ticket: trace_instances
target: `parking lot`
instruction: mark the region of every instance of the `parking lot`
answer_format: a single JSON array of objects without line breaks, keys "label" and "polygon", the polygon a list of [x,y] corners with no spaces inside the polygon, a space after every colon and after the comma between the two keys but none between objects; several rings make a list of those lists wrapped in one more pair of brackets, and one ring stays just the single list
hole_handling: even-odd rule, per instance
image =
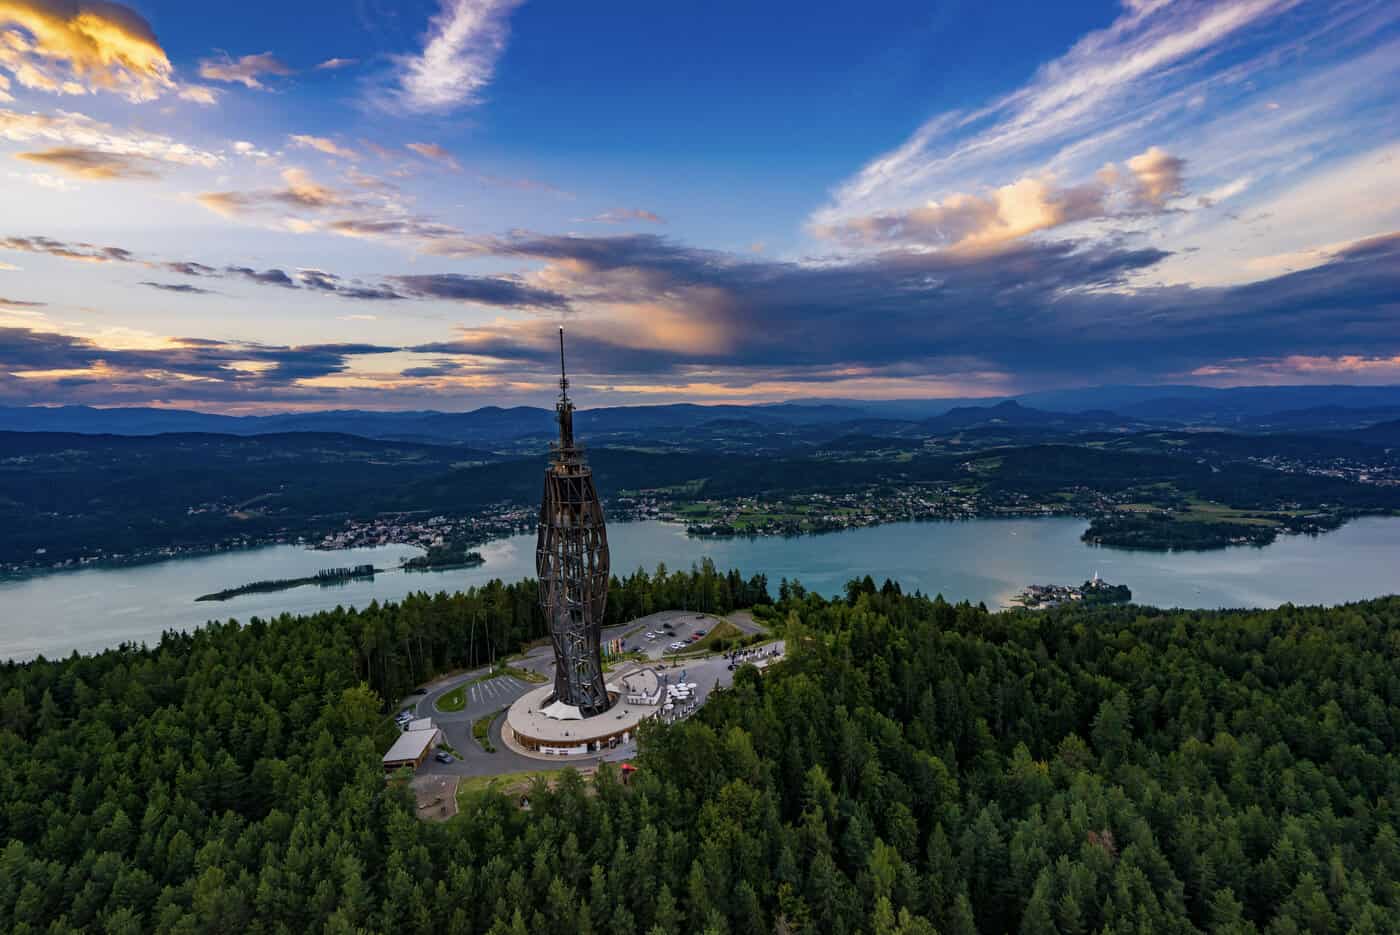
[{"label": "parking lot", "polygon": [[724,619],[712,615],[683,611],[667,611],[650,615],[635,622],[634,626],[645,628],[627,639],[628,648],[644,652],[649,659],[661,659],[690,647]]}]

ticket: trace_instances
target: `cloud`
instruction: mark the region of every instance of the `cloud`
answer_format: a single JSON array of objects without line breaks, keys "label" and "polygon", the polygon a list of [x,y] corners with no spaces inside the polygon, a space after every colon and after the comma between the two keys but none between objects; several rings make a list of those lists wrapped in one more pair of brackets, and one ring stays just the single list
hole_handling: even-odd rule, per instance
[{"label": "cloud", "polygon": [[[216,279],[236,279],[258,285],[294,289],[306,289],[359,300],[395,300],[409,297],[396,289],[392,282],[371,283],[313,268],[301,268],[290,274],[279,268],[260,270],[247,266],[231,265],[220,268],[193,261],[144,259],[129,249],[112,246],[103,247],[85,243],[70,243],[43,237],[0,237],[0,249],[44,254],[64,259],[98,263],[114,262],[140,265],[193,278]],[[200,287],[141,282],[149,287],[188,293],[205,293],[209,291]],[[529,296],[529,290],[522,288],[521,296]]]},{"label": "cloud", "polygon": [[0,108],[0,138],[16,142],[41,141],[54,144],[55,148],[70,148],[121,157],[130,157],[135,164],[144,160],[183,166],[214,168],[221,164],[223,158],[219,154],[191,146],[166,135],[130,129],[118,129],[109,124],[76,112],[60,111],[51,114],[23,113]]},{"label": "cloud", "polygon": [[213,290],[206,289],[187,284],[177,284],[163,283],[151,281],[142,281],[140,284],[148,287],[170,292],[201,295],[214,294]]},{"label": "cloud", "polygon": [[665,220],[653,212],[640,209],[613,209],[583,220],[599,223],[620,224],[638,221],[659,224],[664,224]]},{"label": "cloud", "polygon": [[217,103],[218,91],[210,87],[198,85],[182,85],[176,95],[183,100],[189,101],[203,105],[213,105]]},{"label": "cloud", "polygon": [[[201,383],[205,392],[225,398],[271,391],[343,372],[354,357],[391,353],[396,348],[367,344],[336,344],[281,346],[191,338],[156,339],[141,347],[109,347],[92,338],[20,327],[0,327],[0,373],[33,381],[49,393],[63,392],[61,379],[83,381],[84,376],[109,387],[141,386],[148,392],[188,383]],[[14,383],[6,383],[5,388],[14,391]]]},{"label": "cloud", "polygon": [[[1280,56],[1301,54],[1280,41],[1256,60],[1224,53],[1266,26],[1275,15],[1293,5],[1291,0],[1231,0],[1215,4],[1140,3],[1129,5],[1109,27],[1085,35],[1062,56],[1040,67],[1025,85],[977,110],[944,112],[931,117],[901,145],[873,159],[835,190],[831,203],[812,217],[813,227],[836,228],[849,219],[898,213],[931,201],[944,202],[955,192],[968,192],[979,179],[1086,172],[1106,154],[1139,148],[1146,132],[1173,140],[1184,128],[1205,119],[1197,101],[1222,93],[1237,95],[1254,73],[1275,70]],[[1159,207],[1172,190],[1173,170],[1169,164],[1143,164],[1143,173],[1155,168],[1157,175],[1141,188],[1146,205]]]},{"label": "cloud", "polygon": [[339,70],[359,64],[359,59],[355,58],[332,57],[314,66],[318,70]]},{"label": "cloud", "polygon": [[293,146],[314,149],[327,155],[350,160],[359,160],[359,154],[353,150],[343,146],[328,138],[308,135],[293,135],[288,138]]},{"label": "cloud", "polygon": [[72,243],[54,240],[43,236],[31,237],[0,237],[0,250],[18,251],[53,256],[58,258],[96,263],[119,262],[135,262],[135,256],[132,252],[123,248],[112,246],[103,247],[83,242]]},{"label": "cloud", "polygon": [[[1083,380],[1089,372],[1095,381],[1180,379],[1222,360],[1281,359],[1305,346],[1317,356],[1400,354],[1400,338],[1392,324],[1400,309],[1400,233],[1340,248],[1321,267],[1229,288],[1129,287],[1129,282],[1166,258],[1161,250],[1024,241],[993,253],[888,251],[861,259],[815,263],[773,262],[690,248],[648,235],[603,238],[522,237],[480,242],[485,252],[547,260],[548,265],[530,278],[568,298],[572,308],[571,341],[580,374],[596,380],[666,385],[699,372],[726,386],[784,377],[791,391],[827,379],[883,380],[886,393],[901,381],[999,379],[998,391]],[[553,322],[537,319],[469,327],[457,340],[416,346],[414,352],[493,359],[503,366],[543,374],[549,365]]]},{"label": "cloud", "polygon": [[1171,155],[1161,148],[1154,146],[1146,151],[1127,160],[1127,166],[1136,178],[1136,198],[1139,205],[1147,209],[1161,210],[1169,199],[1182,194],[1182,175],[1185,163],[1183,159]]},{"label": "cloud", "polygon": [[306,171],[293,167],[284,170],[281,175],[285,188],[264,190],[208,192],[196,196],[196,201],[208,209],[226,217],[239,217],[271,208],[318,211],[351,205],[353,201],[342,192],[319,183]]},{"label": "cloud", "polygon": [[391,97],[404,109],[415,112],[440,113],[479,103],[484,89],[493,76],[496,63],[504,50],[509,31],[507,18],[521,0],[440,0],[440,10],[430,21],[422,52],[416,55],[399,56],[395,61],[397,87]]},{"label": "cloud", "polygon": [[356,280],[347,280],[335,274],[317,269],[307,268],[296,270],[297,279],[303,288],[326,292],[348,298],[366,300],[398,300],[406,297],[387,284],[369,284]]},{"label": "cloud", "polygon": [[[999,393],[1062,383],[1187,379],[1222,383],[1273,380],[1393,379],[1400,350],[1400,232],[1338,247],[1318,266],[1236,287],[1129,287],[1130,278],[1163,262],[1162,250],[1024,240],[993,254],[894,250],[839,260],[799,263],[693,248],[658,236],[564,237],[525,234],[479,240],[481,254],[532,259],[544,267],[526,277],[396,277],[390,285],[400,294],[517,301],[510,289],[546,289],[569,301],[571,369],[594,394],[749,399],[812,395],[928,395],[969,389]],[[508,397],[524,386],[548,386],[557,362],[556,316],[533,316],[473,324],[447,339],[397,349],[370,345],[323,345],[290,349],[173,338],[135,349],[104,347],[95,339],[18,328],[0,335],[0,396],[33,401],[192,399],[266,405],[283,399],[343,406],[350,400],[460,398],[469,387]],[[341,280],[319,269],[280,273],[303,288],[336,287]],[[383,373],[351,366],[364,355],[397,354]]]},{"label": "cloud", "polygon": [[423,157],[436,161],[455,171],[460,171],[460,165],[449,151],[440,145],[433,143],[411,142],[405,144],[405,148]]},{"label": "cloud", "polygon": [[36,308],[45,306],[47,303],[35,301],[31,301],[0,297],[0,306],[15,308]]},{"label": "cloud", "polygon": [[248,267],[230,266],[224,268],[224,273],[230,276],[239,277],[260,285],[271,285],[294,289],[298,286],[285,271],[276,268],[260,271]]},{"label": "cloud", "polygon": [[220,57],[200,60],[199,65],[200,77],[210,80],[241,84],[250,89],[267,90],[260,78],[267,75],[286,76],[294,72],[270,52],[242,56],[236,60],[224,53]]},{"label": "cloud", "polygon": [[21,160],[56,169],[72,176],[89,180],[150,179],[158,177],[154,162],[148,157],[72,147],[57,147],[39,151],[15,153],[15,158]]},{"label": "cloud", "polygon": [[172,67],[149,24],[129,7],[106,0],[0,0],[0,27],[13,27],[0,33],[0,66],[22,87],[56,93],[83,94],[98,90],[117,93],[133,101],[150,101],[174,87]]},{"label": "cloud", "polygon": [[562,295],[543,289],[531,287],[517,278],[474,276],[447,273],[393,276],[391,280],[407,292],[418,297],[449,300],[503,307],[534,308],[552,310],[563,310],[569,307],[568,300]]},{"label": "cloud", "polygon": [[1111,163],[1101,168],[1094,179],[1071,186],[1060,186],[1049,176],[1029,177],[977,194],[955,193],[910,209],[845,218],[834,224],[814,226],[813,233],[854,246],[896,243],[915,244],[931,248],[992,249],[1030,235],[1086,220],[1136,216],[1166,210],[1168,201],[1182,194],[1185,161],[1156,146],[1128,159],[1125,169]]},{"label": "cloud", "polygon": [[34,185],[57,192],[75,192],[80,190],[78,186],[74,185],[69,181],[59,176],[48,173],[36,172],[32,172],[24,174],[9,173],[11,178],[20,178]]},{"label": "cloud", "polygon": [[160,267],[170,272],[193,277],[211,277],[219,275],[219,271],[213,267],[190,261],[168,261],[160,264]]}]

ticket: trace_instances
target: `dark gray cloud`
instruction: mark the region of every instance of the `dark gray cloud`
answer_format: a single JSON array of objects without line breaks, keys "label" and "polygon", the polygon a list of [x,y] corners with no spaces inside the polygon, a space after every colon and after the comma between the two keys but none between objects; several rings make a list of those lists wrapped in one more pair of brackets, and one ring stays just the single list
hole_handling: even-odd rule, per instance
[{"label": "dark gray cloud", "polygon": [[82,370],[101,367],[124,380],[132,374],[149,373],[176,375],[173,384],[189,377],[205,378],[245,393],[250,389],[275,387],[344,371],[353,357],[393,352],[393,347],[356,343],[289,346],[278,346],[199,339],[176,339],[171,346],[151,349],[106,348],[90,340],[76,336],[15,327],[0,327],[0,370],[7,373],[55,370]]},{"label": "dark gray cloud", "polygon": [[275,268],[260,271],[247,267],[229,266],[224,268],[224,273],[229,276],[244,279],[260,285],[271,285],[294,289],[298,286],[285,271]]},{"label": "dark gray cloud", "polygon": [[207,294],[214,294],[214,291],[198,287],[188,284],[180,284],[164,283],[152,281],[141,281],[141,285],[156,289],[175,293],[204,295]]},{"label": "dark gray cloud", "polygon": [[[1216,288],[1164,287],[1141,284],[1167,253],[1152,247],[1084,246],[1071,242],[1026,242],[987,254],[890,251],[853,260],[774,262],[690,248],[650,234],[618,237],[514,237],[480,243],[482,252],[552,261],[550,284],[576,302],[583,296],[617,304],[623,312],[613,319],[584,318],[571,327],[571,348],[579,366],[593,374],[658,373],[699,365],[767,373],[863,368],[874,375],[994,371],[1013,373],[1024,383],[1102,382],[1110,378],[1155,379],[1177,376],[1225,358],[1400,354],[1400,234],[1383,237],[1340,251],[1319,267],[1246,285]],[[416,347],[427,353],[486,355],[525,365],[549,363],[554,335],[549,322],[529,322],[508,329],[492,326],[464,331],[460,340]],[[656,340],[644,341],[658,305],[668,309],[677,321]]]},{"label": "dark gray cloud", "polygon": [[194,277],[207,276],[211,277],[218,276],[219,272],[216,268],[195,262],[187,261],[169,261],[161,264],[161,268],[174,273]]},{"label": "dark gray cloud", "polygon": [[405,291],[416,296],[505,307],[532,308],[563,310],[569,307],[568,299],[559,293],[532,287],[515,277],[472,276],[459,274],[435,274],[405,275],[391,277],[392,281]]},{"label": "dark gray cloud", "polygon": [[47,303],[36,301],[22,300],[3,297],[0,297],[0,306],[28,308],[44,307]]},{"label": "dark gray cloud", "polygon": [[366,300],[397,300],[407,298],[386,284],[370,284],[355,280],[348,280],[332,273],[316,269],[302,269],[297,271],[296,278],[303,288],[335,294],[343,297]]},{"label": "dark gray cloud", "polygon": [[132,262],[136,259],[133,253],[123,248],[111,246],[102,247],[83,242],[63,242],[40,236],[32,237],[10,237],[0,238],[0,250],[7,250],[43,254],[65,259],[93,262]]}]

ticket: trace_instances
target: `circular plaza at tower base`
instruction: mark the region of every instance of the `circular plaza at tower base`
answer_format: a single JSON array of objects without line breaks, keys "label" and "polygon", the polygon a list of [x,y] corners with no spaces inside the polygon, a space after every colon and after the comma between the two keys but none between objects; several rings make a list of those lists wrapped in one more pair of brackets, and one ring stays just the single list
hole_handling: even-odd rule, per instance
[{"label": "circular plaza at tower base", "polygon": [[502,729],[503,738],[509,747],[528,755],[549,758],[597,754],[633,739],[640,722],[657,714],[660,710],[655,706],[632,704],[619,699],[604,713],[586,718],[568,715],[552,703],[554,689],[552,685],[544,685],[523,695],[511,705]]}]

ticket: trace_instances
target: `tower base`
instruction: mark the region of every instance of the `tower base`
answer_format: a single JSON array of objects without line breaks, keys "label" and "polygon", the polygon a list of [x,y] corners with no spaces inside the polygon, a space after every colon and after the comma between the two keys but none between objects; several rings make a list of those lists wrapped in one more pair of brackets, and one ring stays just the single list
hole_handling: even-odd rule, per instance
[{"label": "tower base", "polygon": [[598,755],[632,740],[641,722],[660,713],[658,707],[619,701],[617,691],[610,684],[608,694],[614,705],[601,714],[586,717],[578,708],[555,701],[553,685],[544,685],[527,693],[511,705],[502,729],[503,739],[517,752],[545,759]]}]

